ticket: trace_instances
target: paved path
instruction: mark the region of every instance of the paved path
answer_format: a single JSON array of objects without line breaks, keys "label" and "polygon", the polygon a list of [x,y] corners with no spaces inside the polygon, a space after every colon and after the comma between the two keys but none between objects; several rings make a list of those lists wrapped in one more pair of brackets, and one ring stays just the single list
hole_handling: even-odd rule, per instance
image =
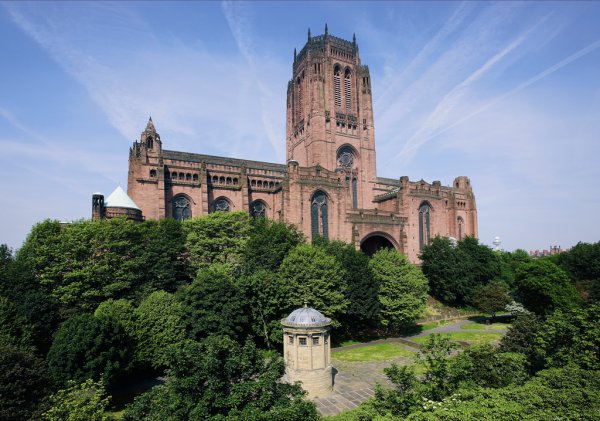
[{"label": "paved path", "polygon": [[334,385],[332,393],[327,396],[314,399],[318,412],[323,416],[329,416],[353,409],[361,403],[374,395],[375,385],[392,386],[382,371],[393,363],[400,365],[407,365],[413,362],[412,358],[402,357],[385,361],[351,362],[340,361],[335,358],[335,353],[342,350],[358,348],[384,342],[398,342],[403,346],[414,351],[419,349],[420,345],[409,340],[410,338],[426,336],[432,333],[468,332],[492,332],[501,333],[505,330],[485,329],[481,330],[471,329],[467,330],[461,329],[462,325],[473,322],[470,320],[461,320],[435,328],[427,330],[420,333],[399,338],[392,338],[374,341],[368,343],[351,345],[332,349],[332,362],[334,374]]}]

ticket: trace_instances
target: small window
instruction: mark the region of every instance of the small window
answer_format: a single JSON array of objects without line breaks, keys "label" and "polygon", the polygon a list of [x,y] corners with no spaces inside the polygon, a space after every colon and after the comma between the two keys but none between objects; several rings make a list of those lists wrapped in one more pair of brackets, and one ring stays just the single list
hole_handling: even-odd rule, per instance
[{"label": "small window", "polygon": [[305,337],[300,337],[299,340],[299,345],[302,346],[306,346],[307,344],[307,338]]},{"label": "small window", "polygon": [[289,335],[288,338],[288,342],[291,346],[294,342],[294,339],[293,335]]},{"label": "small window", "polygon": [[312,338],[312,342],[313,346],[316,346],[320,345],[320,338],[317,336],[313,337]]},{"label": "small window", "polygon": [[198,174],[193,174],[193,181],[196,182],[198,181]]},{"label": "small window", "polygon": [[186,176],[186,181],[191,181],[191,177],[192,178],[190,173],[187,173]]},{"label": "small window", "polygon": [[155,169],[151,169],[149,174],[151,178],[156,178],[157,174],[156,170]]}]

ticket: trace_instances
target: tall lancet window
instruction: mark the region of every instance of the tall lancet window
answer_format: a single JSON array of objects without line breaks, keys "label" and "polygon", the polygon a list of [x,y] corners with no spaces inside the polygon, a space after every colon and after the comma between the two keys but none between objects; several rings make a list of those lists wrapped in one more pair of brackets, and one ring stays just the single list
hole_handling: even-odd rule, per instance
[{"label": "tall lancet window", "polygon": [[328,238],[328,203],[326,195],[320,191],[314,192],[311,202],[311,229],[313,241],[317,236],[321,236],[326,239]]},{"label": "tall lancet window", "polygon": [[297,114],[296,121],[299,122],[302,117],[302,92],[301,79],[299,76],[297,79]]},{"label": "tall lancet window", "polygon": [[172,212],[173,218],[182,221],[191,218],[192,215],[191,210],[191,203],[185,196],[181,196],[181,195],[174,198],[172,202]]},{"label": "tall lancet window", "polygon": [[340,70],[339,66],[335,66],[334,71],[334,75],[333,79],[334,85],[334,96],[335,106],[337,107],[341,107],[341,102],[340,81]]},{"label": "tall lancet window", "polygon": [[461,239],[462,241],[463,229],[464,221],[462,217],[458,217],[457,222],[457,229],[458,233],[457,234],[459,242]]},{"label": "tall lancet window", "polygon": [[346,69],[345,72],[344,76],[345,98],[345,103],[346,111],[349,112],[351,111],[351,104],[352,106],[351,97],[351,74],[350,69]]},{"label": "tall lancet window", "polygon": [[419,237],[420,249],[422,250],[424,246],[430,244],[430,207],[427,202],[423,202],[419,209]]}]

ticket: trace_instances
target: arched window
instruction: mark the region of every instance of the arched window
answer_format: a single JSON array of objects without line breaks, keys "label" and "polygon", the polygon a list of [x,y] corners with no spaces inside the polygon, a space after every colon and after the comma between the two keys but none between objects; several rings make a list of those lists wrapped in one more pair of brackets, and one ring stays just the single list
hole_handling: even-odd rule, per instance
[{"label": "arched window", "polygon": [[225,177],[221,176],[220,178],[219,176],[219,183],[221,184],[225,184]]},{"label": "arched window", "polygon": [[149,173],[150,178],[156,178],[157,174],[157,171],[155,169],[151,169]]},{"label": "arched window", "polygon": [[462,240],[463,229],[464,221],[462,217],[458,217],[457,220],[457,232],[458,230],[457,236],[459,241]]},{"label": "arched window", "polygon": [[193,174],[193,181],[196,182],[197,182],[199,178],[198,175],[199,174]]},{"label": "arched window", "polygon": [[186,176],[186,181],[191,181],[191,177],[192,178],[190,173],[187,173]]},{"label": "arched window", "polygon": [[232,183],[232,179],[231,177],[227,177],[226,179],[226,183],[227,185],[231,185]]},{"label": "arched window", "polygon": [[424,249],[422,248],[430,243],[430,206],[427,202],[423,202],[419,209],[419,237],[420,249]]},{"label": "arched window", "polygon": [[352,180],[352,205],[353,209],[356,209],[357,207],[357,179],[354,177]]},{"label": "arched window", "polygon": [[260,217],[266,217],[266,209],[267,209],[266,205],[263,201],[259,200],[255,200],[257,201],[252,202],[250,206],[250,211],[251,215],[255,218]]},{"label": "arched window", "polygon": [[340,107],[341,107],[341,102],[340,81],[340,67],[336,65],[334,68],[334,74],[333,78],[334,86],[334,96],[335,106]]},{"label": "arched window", "polygon": [[342,169],[349,170],[355,167],[355,154],[353,150],[350,146],[346,145],[340,148],[337,153],[337,161],[338,167]]},{"label": "arched window", "polygon": [[311,229],[313,240],[318,236],[321,236],[326,239],[328,238],[328,203],[327,196],[321,191],[314,192],[311,202]]},{"label": "arched window", "polygon": [[230,210],[230,204],[228,200],[224,198],[218,198],[214,203],[214,212],[221,211],[225,212],[229,212]]},{"label": "arched window", "polygon": [[254,180],[251,180],[251,185],[252,187],[256,187],[256,180],[252,179]]},{"label": "arched window", "polygon": [[344,77],[345,99],[345,103],[346,111],[350,113],[352,103],[351,102],[351,74],[350,69],[346,69],[345,72]]},{"label": "arched window", "polygon": [[146,140],[146,146],[148,149],[152,149],[153,147],[153,138],[150,136],[148,136]]},{"label": "arched window", "polygon": [[189,200],[184,196],[176,196],[172,202],[172,212],[173,218],[182,221],[191,218],[192,214],[191,209],[191,204]]}]

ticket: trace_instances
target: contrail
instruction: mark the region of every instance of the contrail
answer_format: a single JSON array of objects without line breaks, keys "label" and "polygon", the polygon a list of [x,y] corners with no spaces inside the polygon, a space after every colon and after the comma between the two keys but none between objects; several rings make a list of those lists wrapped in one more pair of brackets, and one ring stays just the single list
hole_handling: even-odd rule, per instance
[{"label": "contrail", "polygon": [[459,120],[432,135],[426,139],[430,140],[461,124],[471,118],[510,96],[521,91],[536,82],[555,72],[563,67],[588,54],[600,47],[600,40],[597,41],[571,55],[531,78],[493,100]]}]

